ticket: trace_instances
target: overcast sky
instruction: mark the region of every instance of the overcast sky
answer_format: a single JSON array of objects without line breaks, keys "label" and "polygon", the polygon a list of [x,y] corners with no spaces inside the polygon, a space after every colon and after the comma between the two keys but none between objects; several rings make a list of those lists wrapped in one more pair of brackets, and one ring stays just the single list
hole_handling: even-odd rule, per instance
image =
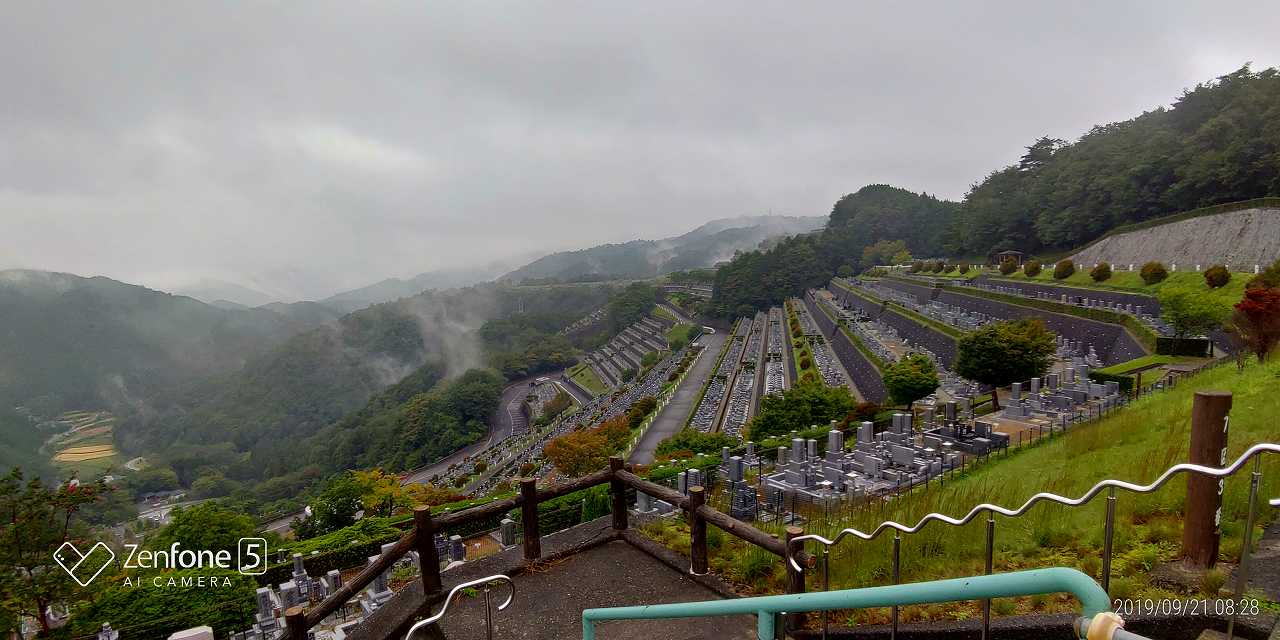
[{"label": "overcast sky", "polygon": [[1254,62],[1254,69],[1280,64],[1280,3],[1070,2],[948,3],[590,3],[50,2],[6,3],[0,37],[0,266],[60,270],[170,287],[205,276],[235,281],[290,297],[320,297],[387,277],[489,261],[517,254],[680,233],[712,218],[768,212],[824,216],[838,196],[881,181],[957,199],[981,176],[1014,160],[1040,134],[1075,139],[1093,124],[1125,119],[1173,100],[1183,89]]}]

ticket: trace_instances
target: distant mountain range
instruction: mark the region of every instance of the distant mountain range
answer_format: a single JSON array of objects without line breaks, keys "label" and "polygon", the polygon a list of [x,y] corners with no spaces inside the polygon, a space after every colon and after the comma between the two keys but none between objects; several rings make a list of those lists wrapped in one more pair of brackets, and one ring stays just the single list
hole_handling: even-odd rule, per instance
[{"label": "distant mountain range", "polygon": [[656,240],[636,240],[618,244],[606,244],[580,250],[553,253],[501,276],[501,280],[519,283],[525,281],[569,282],[648,278],[676,271],[708,267],[729,259],[738,251],[755,249],[763,242],[781,236],[806,233],[822,228],[827,220],[823,216],[804,217],[764,215],[728,218],[713,220],[683,235]]},{"label": "distant mountain range", "polygon": [[242,309],[257,307],[277,301],[280,297],[239,284],[222,280],[207,278],[203,278],[191,284],[173,289],[171,293],[190,297],[207,303],[226,308],[238,308]]},{"label": "distant mountain range", "polygon": [[465,287],[493,280],[513,267],[518,261],[508,260],[495,262],[482,266],[439,270],[421,273],[408,279],[391,278],[363,287],[339,293],[319,301],[322,305],[345,313],[380,303],[416,295],[427,290],[441,290]]},{"label": "distant mountain range", "polygon": [[270,349],[297,333],[316,326],[318,320],[299,313],[286,314],[263,309],[231,309],[102,277],[87,278],[70,274],[28,270],[0,270],[0,307],[4,317],[0,333],[0,404],[7,406],[36,400],[50,408],[91,408],[125,404],[150,395],[158,388],[203,376],[236,370],[251,356]]}]

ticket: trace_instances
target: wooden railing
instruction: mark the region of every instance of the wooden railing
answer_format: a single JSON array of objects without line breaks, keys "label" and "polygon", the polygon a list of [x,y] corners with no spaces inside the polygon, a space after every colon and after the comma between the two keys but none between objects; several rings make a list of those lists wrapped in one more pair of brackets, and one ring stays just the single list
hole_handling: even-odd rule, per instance
[{"label": "wooden railing", "polygon": [[[336,611],[411,550],[418,552],[425,603],[429,606],[441,600],[444,594],[440,570],[440,560],[433,535],[463,525],[490,519],[520,508],[523,528],[523,554],[526,564],[541,560],[541,536],[538,511],[539,503],[602,484],[610,484],[612,525],[617,533],[628,529],[627,487],[667,502],[685,512],[690,525],[691,559],[690,573],[701,575],[708,572],[706,525],[711,524],[728,533],[778,556],[787,569],[787,593],[803,593],[805,588],[805,568],[815,566],[815,556],[802,552],[798,556],[800,569],[786,561],[788,541],[803,534],[800,527],[787,527],[785,541],[705,505],[704,487],[691,487],[688,495],[642,478],[632,472],[620,457],[612,457],[608,468],[586,476],[539,490],[533,478],[519,479],[519,495],[433,518],[429,506],[420,506],[414,509],[413,526],[389,549],[328,597],[309,609],[297,605],[284,612],[288,640],[306,640],[308,631]],[[798,616],[788,616],[789,626],[802,624]]]}]

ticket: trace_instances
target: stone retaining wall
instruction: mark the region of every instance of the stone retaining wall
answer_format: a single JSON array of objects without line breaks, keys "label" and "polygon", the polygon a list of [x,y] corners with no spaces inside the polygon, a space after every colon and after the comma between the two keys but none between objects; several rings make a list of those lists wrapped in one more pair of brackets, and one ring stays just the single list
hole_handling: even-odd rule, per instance
[{"label": "stone retaining wall", "polygon": [[918,344],[932,351],[948,369],[953,367],[957,354],[956,340],[949,335],[919,323],[889,306],[884,306],[851,293],[838,286],[828,288],[834,296],[844,304],[857,307],[873,318],[895,329],[901,337],[913,344]]},{"label": "stone retaining wall", "polygon": [[1055,313],[1035,308],[1020,306],[986,298],[965,295],[951,291],[942,290],[936,299],[943,303],[957,306],[969,311],[978,312],[1002,319],[1040,318],[1048,328],[1061,336],[1093,345],[1102,361],[1108,366],[1146,355],[1147,351],[1122,326],[1064,314]]},{"label": "stone retaining wall", "polygon": [[850,339],[825,312],[818,308],[818,303],[806,296],[805,303],[842,365],[865,400],[877,403],[883,403],[888,395],[880,372],[857,348]]}]

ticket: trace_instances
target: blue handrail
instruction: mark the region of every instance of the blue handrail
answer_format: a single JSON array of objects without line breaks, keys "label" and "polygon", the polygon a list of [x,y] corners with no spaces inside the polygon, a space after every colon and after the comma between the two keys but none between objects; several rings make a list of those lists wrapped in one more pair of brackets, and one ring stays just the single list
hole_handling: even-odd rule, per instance
[{"label": "blue handrail", "polygon": [[1089,576],[1071,568],[1049,568],[998,574],[896,585],[844,590],[720,600],[609,608],[587,609],[582,614],[584,640],[596,640],[595,623],[608,620],[661,619],[753,614],[758,616],[757,635],[760,640],[771,640],[774,636],[775,614],[847,609],[870,608],[1022,596],[1065,592],[1074,595],[1080,603],[1084,619],[1078,627],[1082,638],[1088,630],[1088,621],[1099,614],[1110,613],[1110,601],[1106,592]]}]

